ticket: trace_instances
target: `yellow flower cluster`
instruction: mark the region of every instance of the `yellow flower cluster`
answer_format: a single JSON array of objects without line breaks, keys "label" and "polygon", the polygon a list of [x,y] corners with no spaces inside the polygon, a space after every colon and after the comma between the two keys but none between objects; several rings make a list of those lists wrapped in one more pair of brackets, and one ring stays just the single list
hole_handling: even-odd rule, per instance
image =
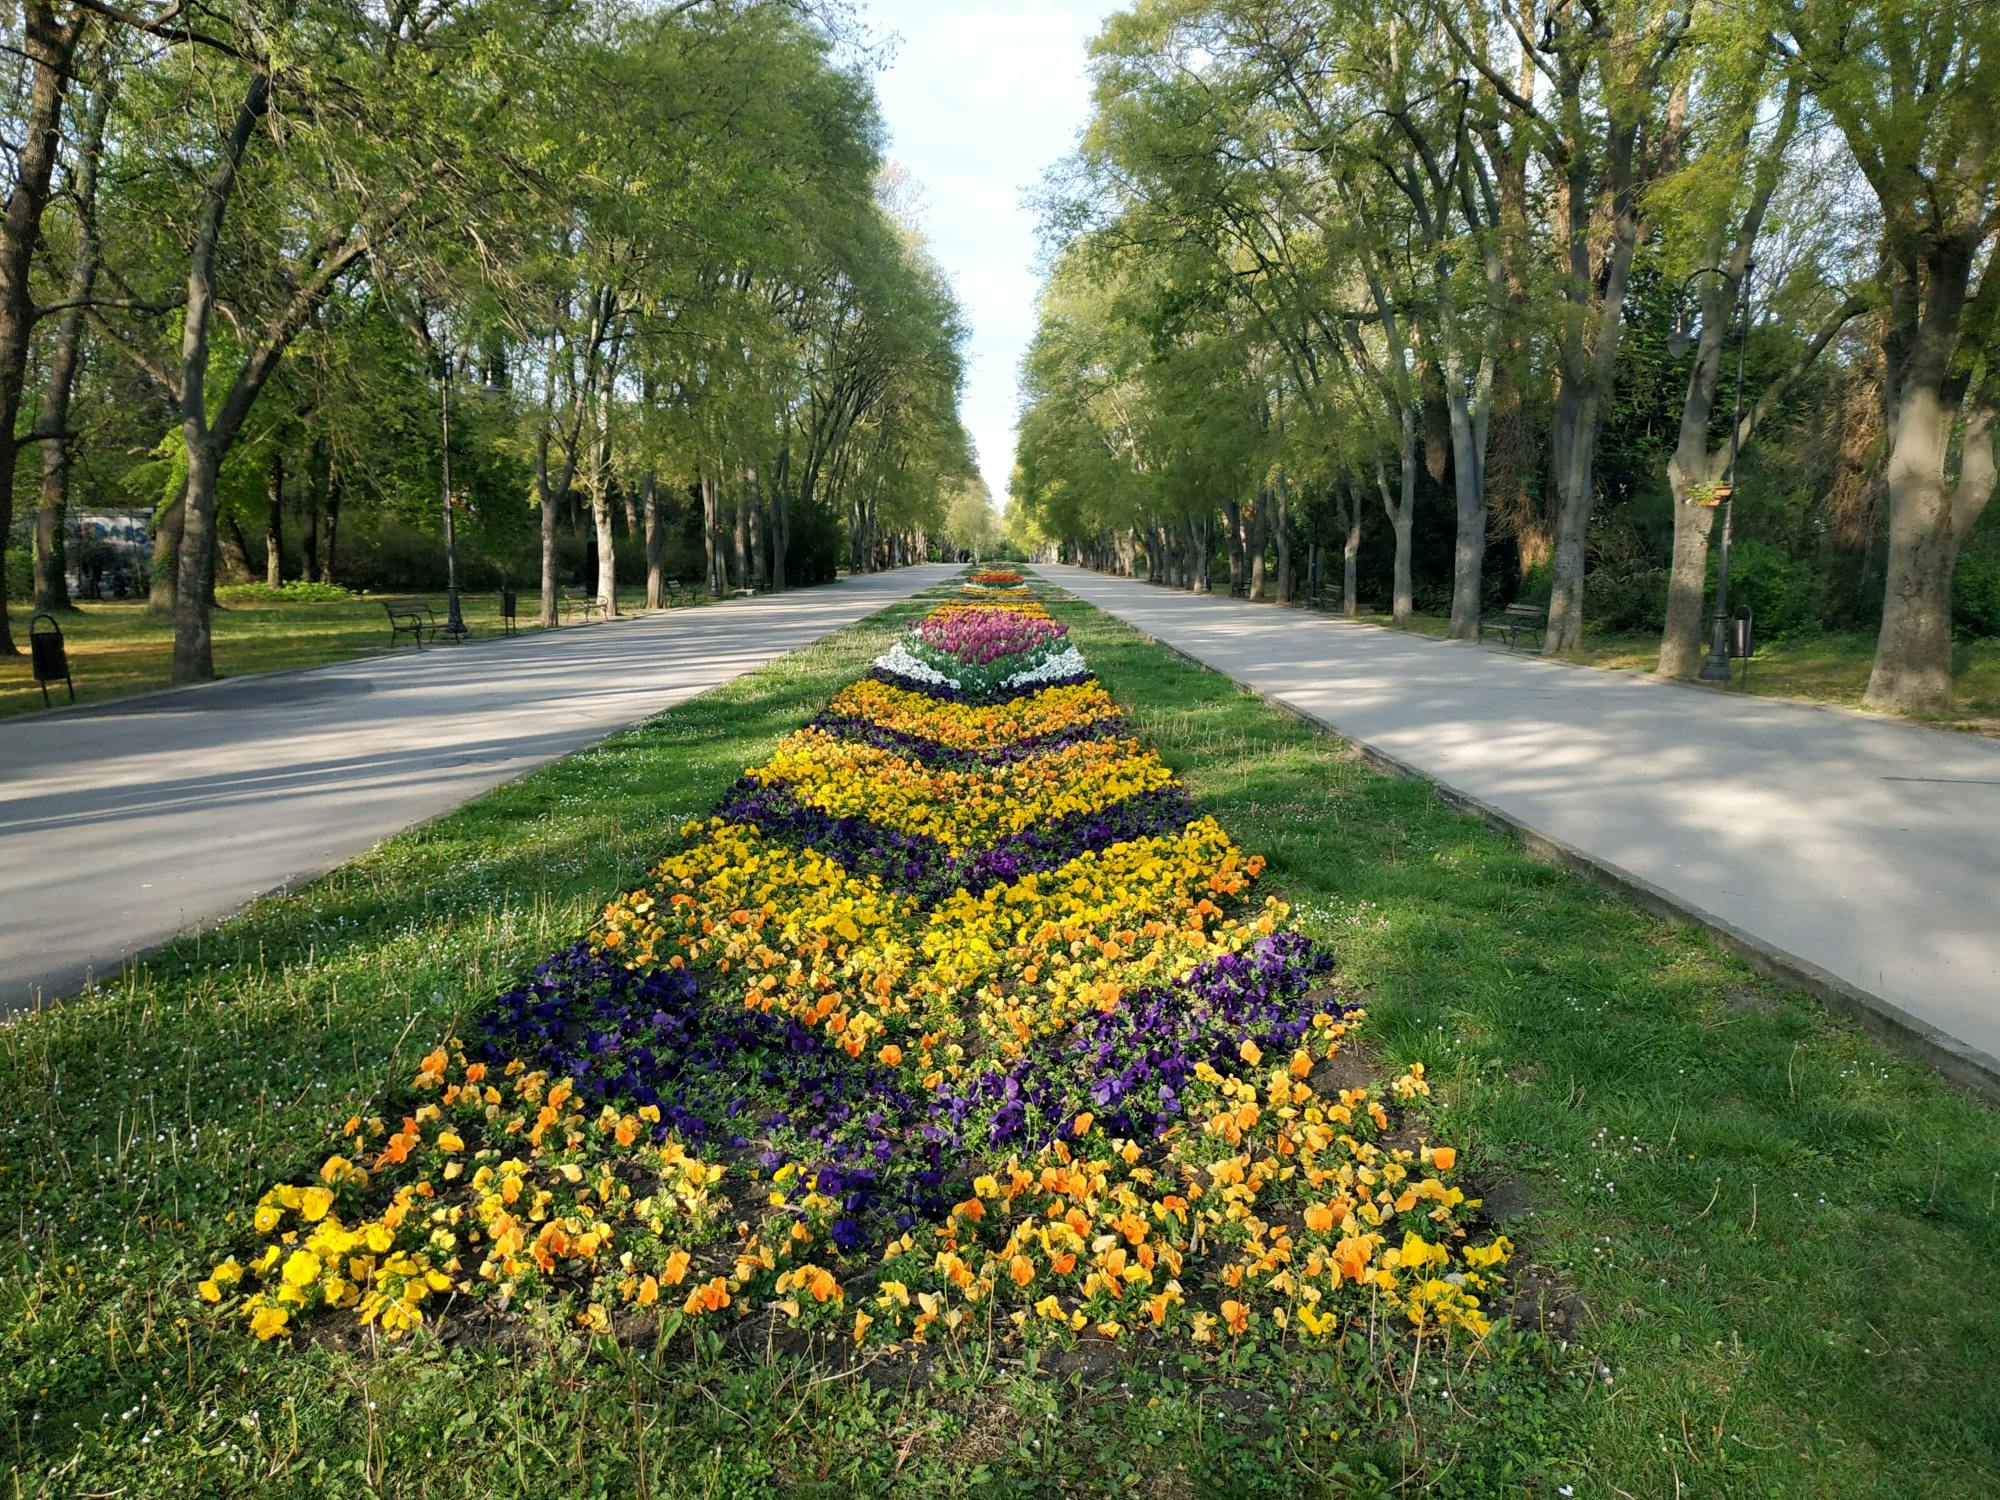
[{"label": "yellow flower cluster", "polygon": [[1287,909],[1275,900],[1241,916],[1231,910],[1262,870],[1262,858],[1244,855],[1213,819],[1204,817],[1177,834],[1126,841],[974,896],[961,890],[925,914],[915,902],[814,852],[767,841],[754,829],[715,821],[653,871],[653,883],[610,904],[589,941],[636,967],[683,964],[739,976],[747,1005],[780,1010],[837,1037],[851,1056],[888,1047],[930,1084],[959,1076],[963,1048],[948,1039],[963,1025],[967,1000],[980,1032],[1008,1052],[1090,1009],[1110,1009],[1130,987],[1171,978],[1206,958],[1243,948],[1276,930]]},{"label": "yellow flower cluster", "polygon": [[[674,1142],[652,1143],[658,1109],[588,1114],[571,1085],[513,1062],[495,1075],[453,1043],[425,1057],[412,1087],[430,1097],[393,1128],[381,1118],[352,1117],[344,1126],[345,1153],[327,1157],[314,1184],[277,1184],[260,1199],[252,1218],[263,1248],[245,1260],[232,1256],[218,1263],[197,1288],[204,1301],[231,1304],[260,1341],[291,1332],[297,1316],[321,1308],[341,1309],[392,1338],[420,1326],[433,1299],[491,1289],[509,1301],[524,1284],[559,1280],[583,1293],[588,1324],[608,1319],[608,1303],[647,1305],[688,1276],[694,1246],[718,1232],[720,1166],[701,1162]],[[394,1181],[385,1203],[371,1213],[360,1207]]]},{"label": "yellow flower cluster", "polygon": [[650,968],[663,963],[688,964],[739,977],[749,1006],[781,1009],[840,1038],[851,1055],[857,1055],[909,1008],[909,995],[899,982],[916,957],[914,932],[919,910],[914,899],[887,891],[875,877],[853,877],[836,862],[812,850],[799,850],[767,840],[754,828],[714,821],[683,830],[693,840],[654,869],[651,885],[612,902],[588,940],[597,949],[613,951],[632,968]]},{"label": "yellow flower cluster", "polygon": [[[1260,1053],[1245,1043],[1246,1072],[1225,1074],[1203,1063],[1191,1094],[1195,1126],[1152,1144],[1107,1136],[1088,1113],[1076,1118],[1068,1135],[1026,1160],[1016,1156],[973,1180],[971,1193],[940,1226],[907,1232],[887,1245],[873,1289],[854,1297],[853,1341],[929,1340],[1005,1317],[1025,1333],[1090,1331],[1114,1340],[1135,1329],[1177,1329],[1199,1344],[1263,1331],[1277,1338],[1320,1339],[1392,1315],[1420,1331],[1485,1336],[1492,1325],[1483,1305],[1513,1247],[1505,1236],[1473,1244],[1463,1224],[1478,1204],[1453,1182],[1457,1153],[1449,1147],[1384,1145],[1390,1115],[1373,1089],[1351,1088],[1322,1093],[1309,1082],[1316,1058],[1335,1054],[1349,1023],[1318,1017],[1313,1048],[1302,1047],[1282,1066],[1259,1075]],[[808,1194],[787,1236],[756,1235],[739,1258],[729,1292],[743,1298],[773,1285],[779,1311],[796,1320],[821,1323],[849,1304],[851,1288],[809,1261],[784,1271],[785,1256],[810,1249],[828,1203]]]},{"label": "yellow flower cluster", "polygon": [[920,944],[925,964],[920,980],[947,997],[975,996],[977,1025],[988,1038],[1009,1052],[1038,1035],[1068,1024],[1087,1009],[1109,1010],[1134,986],[1164,981],[1219,953],[1239,950],[1275,931],[1288,909],[1274,899],[1246,917],[1229,912],[1264,867],[1260,856],[1246,857],[1212,818],[1203,817],[1176,834],[1128,841],[1082,855],[1051,872],[1026,874],[1012,884],[995,886],[976,896],[961,890],[934,907]]},{"label": "yellow flower cluster", "polygon": [[941,700],[874,679],[862,679],[843,689],[832,702],[830,711],[865,721],[896,732],[924,738],[957,750],[985,751],[1115,717],[1119,711],[1107,692],[1095,681],[1050,687],[1004,702],[987,705],[971,705]]},{"label": "yellow flower cluster", "polygon": [[978,602],[960,601],[939,603],[931,612],[932,617],[947,617],[963,613],[975,613],[997,611],[1011,611],[1030,618],[1051,618],[1045,604],[1030,598],[981,597]]},{"label": "yellow flower cluster", "polygon": [[801,801],[837,817],[862,817],[900,832],[934,839],[953,853],[990,846],[1000,838],[1071,814],[1093,812],[1170,783],[1173,775],[1155,753],[1127,740],[1092,740],[997,766],[968,769],[930,766],[892,751],[809,728],[785,737],[765,763],[749,770],[748,777],[763,784],[781,786]]}]

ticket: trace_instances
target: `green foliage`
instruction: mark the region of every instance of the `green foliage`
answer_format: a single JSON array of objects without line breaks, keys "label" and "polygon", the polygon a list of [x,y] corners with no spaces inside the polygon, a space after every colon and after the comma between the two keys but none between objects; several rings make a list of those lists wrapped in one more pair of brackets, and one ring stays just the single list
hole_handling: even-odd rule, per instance
[{"label": "green foliage", "polygon": [[4,587],[6,597],[10,600],[24,600],[33,598],[33,575],[32,554],[27,547],[6,547],[4,555]]},{"label": "green foliage", "polygon": [[[1676,517],[1666,470],[1687,418],[1706,410],[1706,460],[1729,447],[1739,365],[1746,432],[1738,534],[1772,545],[1822,578],[1752,560],[1751,582],[1781,632],[1879,615],[1880,518],[1860,514],[1880,473],[1883,358],[1915,337],[1889,328],[1896,296],[1938,279],[1909,259],[1954,215],[1954,246],[1990,244],[1999,40],[1990,6],[1950,6],[1933,29],[1913,0],[1724,8],[1696,19],[1659,3],[1511,10],[1482,0],[1446,0],[1415,10],[1368,0],[1175,0],[1131,6],[1108,19],[1091,52],[1095,107],[1077,152],[1052,175],[1043,207],[1050,262],[1027,366],[1014,491],[1020,533],[1094,561],[1136,549],[1154,573],[1185,574],[1280,477],[1291,484],[1290,551],[1339,535],[1337,484],[1358,490],[1367,525],[1360,563],[1364,594],[1379,591],[1396,555],[1420,607],[1442,607],[1457,589],[1458,471],[1477,461],[1485,505],[1484,602],[1529,560],[1583,558],[1582,615],[1594,629],[1661,629]],[[1962,633],[1992,629],[1985,565],[1974,563],[1959,590]],[[1379,497],[1397,511],[1413,495],[1408,543],[1386,536]],[[1555,548],[1564,493],[1584,548]],[[1746,281],[1717,275],[1740,260],[1755,267]],[[1451,436],[1452,395],[1470,419]],[[1677,354],[1675,331],[1704,336]]]},{"label": "green foliage", "polygon": [[1658,630],[1664,623],[1669,573],[1665,568],[1629,565],[1592,568],[1585,577],[1585,606],[1589,620],[1607,630]]},{"label": "green foliage", "polygon": [[217,599],[226,604],[317,603],[342,601],[354,597],[354,590],[335,584],[294,579],[274,587],[258,582],[226,586],[217,590]]},{"label": "green foliage", "polygon": [[[1747,607],[1754,610],[1757,634],[1772,639],[1815,632],[1822,627],[1828,600],[1827,582],[1811,560],[1791,557],[1772,544],[1753,539],[1737,541],[1730,551],[1730,614],[1742,615]],[[1715,569],[1712,563],[1709,584],[1713,589]]]},{"label": "green foliage", "polygon": [[1968,638],[2000,637],[2000,515],[1975,532],[1961,552],[1955,568],[1953,582],[1953,622],[1957,633]]}]

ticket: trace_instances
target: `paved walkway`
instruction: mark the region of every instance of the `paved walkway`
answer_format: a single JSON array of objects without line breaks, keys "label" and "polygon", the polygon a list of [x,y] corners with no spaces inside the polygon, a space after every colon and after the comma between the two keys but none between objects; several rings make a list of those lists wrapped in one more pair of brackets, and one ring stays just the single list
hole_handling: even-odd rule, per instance
[{"label": "paved walkway", "polygon": [[1037,573],[1161,640],[1545,839],[1647,895],[1701,920],[1833,999],[1873,1009],[1955,1075],[1992,1088],[2000,1060],[2000,743],[1851,713],[1724,694],[1244,602],[1204,597],[1065,567],[1039,567]]},{"label": "paved walkway", "polygon": [[257,895],[338,865],[395,833],[952,576],[956,567],[933,565],[845,580],[835,585],[515,638],[234,680],[64,712],[0,721],[0,1014],[74,989],[182,932],[217,921]]}]

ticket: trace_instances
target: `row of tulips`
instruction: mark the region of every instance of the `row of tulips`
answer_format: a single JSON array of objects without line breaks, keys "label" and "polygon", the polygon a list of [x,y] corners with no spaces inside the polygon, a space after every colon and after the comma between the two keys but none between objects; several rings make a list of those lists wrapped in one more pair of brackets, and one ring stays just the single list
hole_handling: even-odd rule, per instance
[{"label": "row of tulips", "polygon": [[1374,1088],[1334,1064],[1360,1018],[1328,982],[1329,959],[1285,925],[1286,907],[1253,891],[1262,872],[1138,738],[1043,605],[1026,599],[939,608],[762,761],[588,932],[428,1055],[397,1106],[347,1120],[312,1179],[274,1185],[254,1207],[255,1244],[219,1262],[198,1290],[266,1340],[324,1316],[398,1335],[474,1302],[607,1332],[656,1328],[660,1317],[773,1316],[866,1344],[933,1341],[976,1330],[1048,1338],[1320,1339],[1391,1316],[1424,1334],[1483,1336],[1505,1237],[1478,1239],[1453,1148],[1428,1142],[1405,1115],[1429,1093],[1421,1066]]}]

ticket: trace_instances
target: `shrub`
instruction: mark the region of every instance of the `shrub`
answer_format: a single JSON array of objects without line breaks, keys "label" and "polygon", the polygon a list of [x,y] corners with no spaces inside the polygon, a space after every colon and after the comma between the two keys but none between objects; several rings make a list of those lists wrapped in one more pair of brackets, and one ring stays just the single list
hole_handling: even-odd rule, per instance
[{"label": "shrub", "polygon": [[[1828,589],[1825,579],[1813,562],[1794,558],[1769,543],[1751,539],[1734,543],[1731,554],[1729,613],[1735,617],[1753,609],[1757,633],[1763,639],[1816,632],[1823,626],[1828,606]],[[1713,590],[1718,549],[1711,548],[1709,583]]]},{"label": "shrub", "polygon": [[1551,565],[1545,561],[1533,565],[1521,576],[1516,595],[1516,602],[1546,607],[1551,601],[1553,590],[1553,575]]},{"label": "shrub", "polygon": [[231,585],[218,589],[218,598],[225,604],[336,602],[354,597],[354,591],[337,584],[292,579],[275,588],[260,582]]},{"label": "shrub", "polygon": [[1584,618],[1588,626],[1608,630],[1658,631],[1664,627],[1669,570],[1661,567],[1628,566],[1590,569],[1585,576]]},{"label": "shrub", "polygon": [[1961,553],[1954,572],[1953,595],[1953,624],[1955,633],[1962,638],[2000,637],[2000,528],[1987,527],[1984,536],[1975,536]]},{"label": "shrub", "polygon": [[33,574],[32,557],[28,547],[10,547],[5,550],[5,595],[10,600],[27,600],[33,597]]}]

